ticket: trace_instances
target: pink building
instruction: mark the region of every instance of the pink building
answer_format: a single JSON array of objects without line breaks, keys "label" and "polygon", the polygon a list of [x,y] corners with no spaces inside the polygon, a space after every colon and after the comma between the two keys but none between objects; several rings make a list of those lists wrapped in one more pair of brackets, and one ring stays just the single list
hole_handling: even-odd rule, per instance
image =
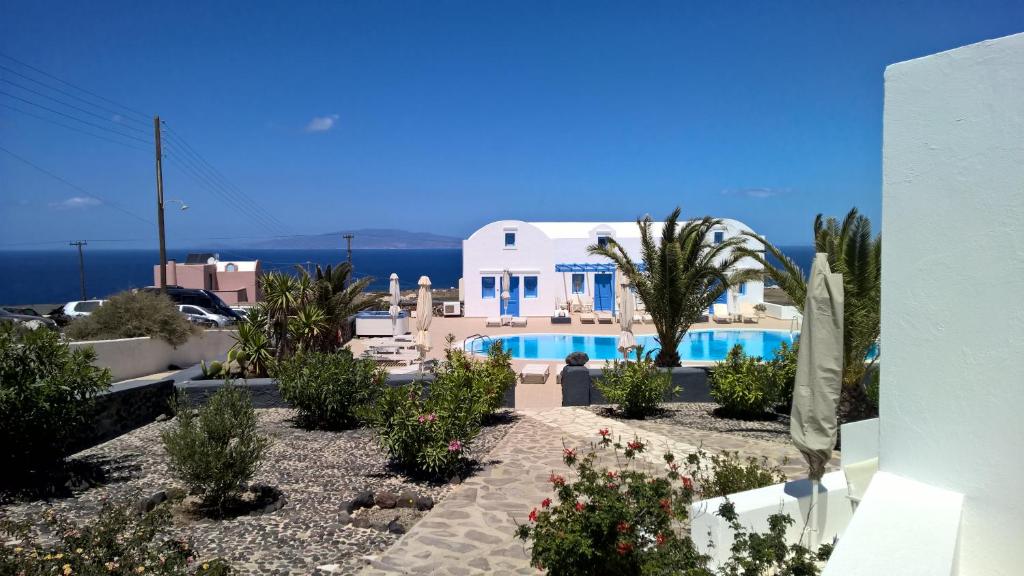
[{"label": "pink building", "polygon": [[[205,289],[214,292],[228,305],[242,305],[255,304],[261,297],[258,286],[258,278],[261,273],[260,261],[220,261],[218,254],[189,254],[184,264],[171,260],[167,262],[166,284],[180,286],[184,288]],[[160,280],[160,265],[154,265],[154,285],[158,287]]]}]

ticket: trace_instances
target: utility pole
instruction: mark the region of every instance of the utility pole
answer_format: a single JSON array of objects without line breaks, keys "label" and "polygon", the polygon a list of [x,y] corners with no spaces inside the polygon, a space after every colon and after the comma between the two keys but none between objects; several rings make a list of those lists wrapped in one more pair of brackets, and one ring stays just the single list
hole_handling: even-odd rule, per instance
[{"label": "utility pole", "polygon": [[160,286],[161,292],[166,293],[166,285],[167,265],[165,241],[164,212],[164,203],[162,169],[162,152],[160,120],[159,116],[154,116],[154,127],[156,174],[157,208],[159,243],[160,273]]},{"label": "utility pole", "polygon": [[[343,237],[347,242],[347,261],[349,265],[349,280],[353,279],[352,256],[352,240],[354,235],[350,233],[343,235]],[[346,281],[346,288],[348,283]]]},{"label": "utility pole", "polygon": [[87,245],[87,241],[76,241],[68,243],[71,246],[76,246],[78,250],[80,275],[80,286],[81,300],[87,300],[86,292],[85,276],[83,250],[83,246]]}]

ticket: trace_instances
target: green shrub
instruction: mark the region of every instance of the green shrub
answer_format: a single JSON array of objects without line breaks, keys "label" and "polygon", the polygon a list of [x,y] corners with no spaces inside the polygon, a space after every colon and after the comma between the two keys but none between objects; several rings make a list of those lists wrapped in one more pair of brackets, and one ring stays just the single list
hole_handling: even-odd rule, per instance
[{"label": "green shrub", "polygon": [[355,359],[349,350],[344,349],[333,353],[310,352],[298,354],[277,364],[275,372],[282,399],[296,409],[303,424],[311,427],[334,430],[348,428],[359,424],[359,413],[362,408],[376,401],[386,385],[387,372],[370,359]]},{"label": "green shrub", "polygon": [[737,345],[732,348],[723,362],[717,363],[710,373],[709,382],[711,395],[722,407],[724,414],[740,417],[763,417],[769,409],[779,403],[782,396],[780,390],[781,384],[772,365],[762,362],[759,357],[750,357],[745,354],[741,345]]},{"label": "green shrub", "polygon": [[776,402],[787,414],[791,408],[798,361],[798,341],[795,341],[792,346],[782,342],[776,351],[773,359],[767,363],[778,395]]},{"label": "green shrub", "polygon": [[141,516],[135,513],[129,505],[104,502],[94,521],[86,523],[47,513],[44,519],[55,539],[44,544],[30,538],[30,522],[0,521],[0,533],[5,536],[0,544],[0,574],[15,574],[27,576],[77,575],[88,576],[137,576],[141,574],[163,576],[181,576],[195,574],[222,576],[232,573],[230,567],[220,559],[197,562],[190,567],[197,555],[188,542],[170,537],[171,515],[165,504]]},{"label": "green shrub", "polygon": [[185,406],[178,407],[173,427],[161,434],[170,462],[170,468],[192,491],[203,496],[203,504],[220,512],[226,502],[240,490],[256,473],[269,447],[270,440],[258,432],[257,417],[248,393],[227,381],[198,411]]},{"label": "green shrub", "polygon": [[608,402],[615,405],[628,418],[642,418],[656,413],[667,392],[675,393],[678,389],[671,389],[671,373],[659,369],[651,358],[638,351],[636,361],[615,361],[613,365],[604,369],[601,377],[594,384]]},{"label": "green shrub", "polygon": [[463,370],[457,372],[450,369],[441,372],[441,378],[452,377],[457,373],[469,375],[475,398],[481,404],[482,418],[486,418],[500,408],[505,395],[509,389],[515,385],[516,375],[511,365],[511,353],[505,350],[500,340],[496,340],[491,344],[485,360],[481,362],[473,361],[464,351],[456,349],[447,351],[446,358],[449,364],[464,364]]},{"label": "green shrub", "polygon": [[866,395],[876,411],[878,410],[880,399],[879,395],[880,393],[880,365],[876,364],[873,368],[868,376],[868,383],[866,387]]},{"label": "green shrub", "polygon": [[727,521],[733,532],[733,543],[730,548],[730,557],[719,569],[719,576],[743,576],[772,574],[798,576],[816,576],[820,574],[819,562],[824,563],[829,559],[833,548],[831,543],[822,544],[817,552],[813,552],[799,543],[791,543],[787,535],[788,528],[796,522],[791,516],[779,512],[768,517],[769,530],[765,533],[750,533],[740,522],[732,502],[724,501],[719,508],[718,514]]},{"label": "green shrub", "polygon": [[123,292],[113,296],[89,315],[74,319],[67,327],[66,332],[69,337],[76,340],[97,340],[127,338],[148,336],[162,339],[174,346],[184,343],[193,332],[193,327],[186,317],[178,311],[175,305],[165,294],[140,292]]},{"label": "green shrub", "polygon": [[651,574],[682,574],[712,576],[707,567],[708,558],[698,553],[691,539],[678,533],[674,525],[686,521],[693,497],[692,482],[677,473],[678,466],[672,453],[664,456],[668,469],[665,475],[650,475],[634,464],[634,457],[648,448],[637,439],[624,446],[612,442],[606,430],[602,430],[601,448],[614,448],[617,461],[625,461],[620,469],[597,469],[595,450],[578,459],[575,449],[565,449],[563,459],[574,473],[575,481],[556,474],[549,476],[556,499],[546,498],[529,513],[528,523],[517,526],[517,537],[532,541],[531,564],[551,575],[603,574],[628,575]]},{"label": "green shrub", "polygon": [[109,370],[94,367],[95,354],[91,348],[72,350],[49,330],[21,330],[3,323],[0,327],[0,469],[4,470],[2,477],[16,486],[37,472],[46,472],[58,467],[92,412],[94,397],[108,388],[111,380]]},{"label": "green shrub", "polygon": [[753,457],[741,458],[738,452],[723,451],[721,454],[709,455],[703,450],[699,450],[686,457],[687,471],[695,484],[701,499],[707,499],[755,489],[786,481],[786,477],[779,467],[770,465],[766,457],[759,459]]}]

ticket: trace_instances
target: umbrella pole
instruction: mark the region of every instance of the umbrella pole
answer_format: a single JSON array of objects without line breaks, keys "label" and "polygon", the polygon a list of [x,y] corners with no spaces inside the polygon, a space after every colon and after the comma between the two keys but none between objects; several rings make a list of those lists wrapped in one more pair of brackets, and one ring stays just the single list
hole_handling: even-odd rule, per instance
[{"label": "umbrella pole", "polygon": [[817,508],[818,505],[819,489],[820,480],[811,479],[811,493],[808,524],[808,534],[807,541],[808,547],[813,553],[819,542],[818,527],[818,520],[819,516]]}]

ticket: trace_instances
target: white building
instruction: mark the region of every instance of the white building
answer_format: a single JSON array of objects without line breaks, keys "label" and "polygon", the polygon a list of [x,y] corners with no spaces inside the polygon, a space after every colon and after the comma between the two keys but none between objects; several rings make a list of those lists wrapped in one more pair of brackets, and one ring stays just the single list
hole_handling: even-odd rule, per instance
[{"label": "white building", "polygon": [[[484,225],[463,242],[463,286],[466,317],[523,316],[551,316],[558,302],[569,302],[576,293],[592,301],[595,310],[615,312],[616,269],[607,258],[587,254],[587,247],[611,237],[625,248],[634,261],[640,262],[640,231],[636,222],[527,222],[515,220],[503,220]],[[732,295],[724,294],[719,301],[735,307],[744,301],[759,303],[763,301],[763,282],[748,282]],[[725,219],[709,240],[720,242],[750,229],[739,221]],[[506,270],[511,276],[508,305],[504,305],[500,297],[502,290],[501,279]],[[744,259],[739,266],[746,268],[760,268],[753,259]],[[655,235],[660,236],[662,223],[656,222],[651,226]],[[762,248],[756,241],[748,238],[748,246]]]}]

